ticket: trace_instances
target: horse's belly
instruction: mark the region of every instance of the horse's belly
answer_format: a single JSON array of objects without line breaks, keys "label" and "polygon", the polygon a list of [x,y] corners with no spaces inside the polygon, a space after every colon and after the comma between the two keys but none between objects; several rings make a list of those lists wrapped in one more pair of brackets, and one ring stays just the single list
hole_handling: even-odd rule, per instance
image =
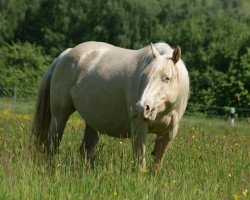
[{"label": "horse's belly", "polygon": [[111,111],[107,113],[105,112],[100,112],[92,107],[93,113],[89,113],[89,111],[83,109],[81,113],[82,116],[86,123],[87,123],[93,128],[97,130],[102,133],[115,137],[129,137],[130,127],[128,118],[119,114],[115,113],[118,111],[111,110]]},{"label": "horse's belly", "polygon": [[[120,110],[116,110],[110,109],[109,112],[99,111],[101,110],[95,108],[102,107],[101,105],[96,105],[96,104],[92,106],[91,106],[86,109],[87,108],[80,109],[80,113],[86,123],[88,123],[91,127],[100,132],[114,137],[129,137],[130,127],[129,120],[125,112],[123,112]],[[108,106],[106,105],[105,105],[107,110]]]},{"label": "horse's belly", "polygon": [[89,125],[94,129],[99,131],[99,132],[107,134],[114,137],[129,137],[130,133],[130,129],[129,114],[127,110],[127,102],[124,95],[117,92],[113,92],[103,91],[99,88],[92,88],[92,90],[88,89],[89,90],[80,90],[72,91],[74,103],[76,109],[88,125]]}]

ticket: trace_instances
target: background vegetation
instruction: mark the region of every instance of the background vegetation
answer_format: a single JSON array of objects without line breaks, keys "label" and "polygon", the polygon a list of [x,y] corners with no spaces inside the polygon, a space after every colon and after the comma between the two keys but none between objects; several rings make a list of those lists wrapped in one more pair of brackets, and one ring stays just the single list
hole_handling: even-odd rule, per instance
[{"label": "background vegetation", "polygon": [[[164,41],[173,46],[180,45],[190,75],[191,85],[191,96],[189,105],[250,107],[250,0],[100,0],[96,1],[84,0],[0,0],[0,97],[11,95],[14,85],[18,87],[17,95],[24,98],[15,105],[15,113],[0,108],[0,199],[235,199],[249,199],[250,178],[249,169],[250,165],[249,142],[249,121],[237,121],[233,127],[225,120],[185,116],[181,123],[179,132],[164,161],[163,170],[155,177],[151,172],[152,158],[150,154],[153,147],[154,136],[149,135],[147,152],[148,170],[145,174],[138,173],[135,166],[135,161],[132,155],[131,141],[102,136],[98,145],[94,171],[87,169],[77,152],[82,140],[84,123],[75,115],[69,120],[60,149],[60,153],[51,159],[34,151],[30,141],[30,128],[34,104],[34,96],[41,78],[54,58],[64,49],[89,40],[97,40],[128,48],[141,48],[152,42]],[[1,97],[0,107],[10,108],[13,103]],[[202,111],[203,107],[192,106],[193,110]]]},{"label": "background vegetation", "polygon": [[116,45],[128,48],[140,48],[152,42],[165,41],[172,46],[181,45],[184,59],[190,74],[191,84],[191,98],[189,102],[209,106],[225,106],[250,107],[250,11],[250,2],[246,0],[196,0],[192,1],[186,0],[100,0],[96,1],[86,0],[59,0],[55,1],[47,0],[0,0],[0,88],[12,88],[17,84],[19,96],[32,96],[36,92],[39,81],[50,62],[63,50],[85,41],[93,40],[104,41]]}]

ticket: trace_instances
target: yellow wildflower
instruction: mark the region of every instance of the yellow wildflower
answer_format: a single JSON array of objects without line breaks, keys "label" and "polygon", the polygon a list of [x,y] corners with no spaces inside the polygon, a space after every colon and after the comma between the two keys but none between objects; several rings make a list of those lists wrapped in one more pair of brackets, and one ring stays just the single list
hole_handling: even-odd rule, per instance
[{"label": "yellow wildflower", "polygon": [[113,193],[114,196],[117,196],[117,192],[115,190]]},{"label": "yellow wildflower", "polygon": [[234,200],[239,200],[239,198],[238,194],[234,194],[233,198],[234,196]]},{"label": "yellow wildflower", "polygon": [[247,196],[248,192],[248,190],[246,189],[244,189],[243,192],[242,192],[245,197]]},{"label": "yellow wildflower", "polygon": [[193,133],[192,138],[193,140],[195,137]]},{"label": "yellow wildflower", "polygon": [[232,175],[231,172],[230,174],[229,172],[228,175],[231,179]]},{"label": "yellow wildflower", "polygon": [[24,119],[26,120],[30,120],[31,119],[31,115],[26,114],[25,116],[24,114]]}]

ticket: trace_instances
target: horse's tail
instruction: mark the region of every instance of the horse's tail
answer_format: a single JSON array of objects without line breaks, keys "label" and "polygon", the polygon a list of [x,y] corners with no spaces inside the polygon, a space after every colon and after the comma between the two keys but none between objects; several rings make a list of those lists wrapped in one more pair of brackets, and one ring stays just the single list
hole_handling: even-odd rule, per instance
[{"label": "horse's tail", "polygon": [[57,59],[55,59],[47,72],[44,76],[39,89],[36,105],[35,113],[32,126],[32,135],[34,136],[36,147],[39,149],[44,149],[47,143],[50,124],[51,119],[50,98],[50,86],[51,78],[57,63]]}]

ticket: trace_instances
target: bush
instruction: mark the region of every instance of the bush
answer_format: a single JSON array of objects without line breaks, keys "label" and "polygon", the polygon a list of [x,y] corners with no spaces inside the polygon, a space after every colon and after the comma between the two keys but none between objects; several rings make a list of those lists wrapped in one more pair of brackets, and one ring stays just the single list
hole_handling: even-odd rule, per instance
[{"label": "bush", "polygon": [[[43,54],[43,50],[41,47],[31,44],[27,42],[23,43],[17,42],[18,43],[5,44],[0,47],[0,88],[5,91],[7,95],[13,92],[13,88],[17,86],[17,96],[24,97],[33,96],[36,94],[38,86],[42,76],[48,67],[50,60],[51,60],[49,56]],[[3,91],[1,94],[0,95],[3,95]]]}]

